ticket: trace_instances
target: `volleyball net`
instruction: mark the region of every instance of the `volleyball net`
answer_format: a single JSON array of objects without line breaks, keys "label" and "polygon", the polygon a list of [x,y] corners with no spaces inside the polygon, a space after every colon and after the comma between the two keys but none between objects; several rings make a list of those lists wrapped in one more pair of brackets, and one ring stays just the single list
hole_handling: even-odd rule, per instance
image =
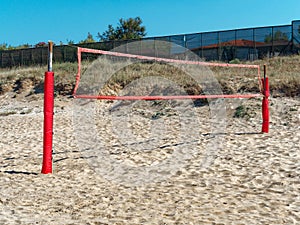
[{"label": "volleyball net", "polygon": [[[237,64],[221,63],[216,63],[182,59],[165,58],[132,54],[84,48],[78,47],[77,53],[78,57],[78,72],[76,76],[76,82],[73,94],[74,98],[94,99],[105,100],[160,100],[183,99],[201,99],[224,98],[252,98],[262,96],[264,84],[260,74],[260,65]],[[121,69],[128,66],[129,61],[136,63],[153,63],[174,65],[178,67],[182,66],[186,66],[197,68],[199,73],[195,76],[201,79],[200,86],[205,86],[205,83],[212,83],[212,76],[220,76],[220,82],[230,82],[234,85],[230,88],[235,90],[222,91],[218,93],[206,93],[202,89],[202,94],[187,94],[183,95],[147,96],[132,96],[128,95],[124,96],[108,95],[104,95],[100,93],[92,92],[87,93],[87,89],[93,89],[85,85],[91,85],[100,82],[103,88],[103,80],[107,81],[107,69],[104,67],[108,67],[116,72]],[[92,72],[88,71],[83,72],[82,58],[89,59],[91,55],[96,55],[101,56],[101,60],[106,61],[106,65],[101,64],[103,71],[99,67]],[[232,72],[237,74],[240,80],[233,80]],[[81,81],[85,86],[84,88],[80,88]],[[234,87],[239,84],[243,87]],[[122,60],[124,63],[119,64]],[[248,80],[248,84],[244,83]],[[258,93],[253,93],[254,90]],[[172,76],[176,76],[174,73]]]},{"label": "volleyball net", "polygon": [[[266,66],[263,67],[263,78],[261,75],[260,65],[223,63],[211,62],[205,62],[194,53],[182,47],[176,48],[163,42],[154,43],[151,47],[147,42],[144,47],[138,46],[134,43],[126,47],[122,46],[111,51],[108,51],[77,47],[78,63],[78,72],[76,76],[76,82],[73,94],[74,98],[81,99],[115,100],[124,101],[155,100],[181,100],[185,99],[198,100],[205,99],[208,101],[215,99],[232,99],[237,98],[242,99],[262,97],[262,133],[268,133],[269,127],[269,110],[268,106],[269,88],[268,78],[266,75]],[[147,85],[136,82],[136,84],[126,89],[125,87],[144,77],[156,77],[159,76],[172,82],[172,85],[158,85],[160,90],[153,90],[154,84],[151,90],[147,90]],[[179,92],[174,90],[171,86],[175,84],[182,87],[184,91]],[[157,44],[163,50],[157,52]],[[151,78],[146,81],[151,83]],[[167,55],[165,49],[169,49]],[[173,54],[170,53],[172,48]]]},{"label": "volleyball net", "polygon": [[[137,46],[127,46],[109,51],[77,47],[78,67],[75,86],[73,93],[73,97],[77,99],[94,100],[126,101],[179,100],[189,99],[195,101],[203,99],[203,101],[213,101],[217,99],[232,99],[237,98],[241,99],[258,98],[262,98],[262,133],[269,133],[269,108],[268,104],[269,90],[268,78],[266,75],[266,67],[264,66],[262,77],[259,65],[208,62],[202,61],[196,54],[168,45],[159,46],[155,42],[152,47],[147,46],[138,50]],[[52,173],[52,144],[53,126],[54,72],[52,72],[52,48],[49,47],[49,63],[48,70],[45,74],[44,122],[44,143],[43,164],[42,173]],[[157,51],[157,49],[163,49],[163,51]],[[177,87],[180,86],[180,91]]]}]

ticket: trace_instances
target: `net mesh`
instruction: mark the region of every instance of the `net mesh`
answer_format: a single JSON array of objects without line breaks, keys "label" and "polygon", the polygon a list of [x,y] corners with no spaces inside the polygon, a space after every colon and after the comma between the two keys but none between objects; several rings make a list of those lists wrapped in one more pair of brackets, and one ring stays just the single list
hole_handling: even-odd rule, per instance
[{"label": "net mesh", "polygon": [[[259,96],[262,91],[262,86],[260,76],[260,67],[257,65],[204,62],[198,56],[186,49],[173,43],[161,41],[148,41],[127,44],[110,51],[82,48],[78,48],[78,73],[76,77],[76,83],[73,95],[76,98],[80,98],[114,100],[142,100],[181,99],[226,98],[250,98]],[[151,89],[137,85],[121,95],[119,92],[132,82],[145,77],[153,77],[153,82],[149,78],[146,83],[152,83]],[[160,77],[166,79],[175,83],[184,89],[184,93],[175,93],[172,89],[172,85],[154,85],[155,81],[154,77]],[[161,86],[159,91],[152,91],[156,86]]]}]

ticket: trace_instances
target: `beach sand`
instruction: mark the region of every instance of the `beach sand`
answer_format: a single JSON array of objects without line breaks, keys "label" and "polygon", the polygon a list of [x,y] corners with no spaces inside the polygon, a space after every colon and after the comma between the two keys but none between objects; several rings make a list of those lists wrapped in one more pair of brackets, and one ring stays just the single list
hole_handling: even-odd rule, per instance
[{"label": "beach sand", "polygon": [[[87,105],[74,104],[75,100],[67,97],[59,97],[55,98],[53,174],[41,174],[43,143],[43,94],[15,97],[11,93],[0,96],[0,150],[1,154],[0,187],[0,224],[191,224],[300,224],[300,98],[270,98],[270,133],[261,134],[261,99],[241,100],[235,99],[226,101],[226,114],[221,116],[226,119],[226,128],[219,129],[219,133],[211,130],[210,109],[208,105],[193,108],[195,114],[189,120],[189,113],[185,114],[188,124],[197,117],[198,123],[190,130],[193,135],[186,136],[179,125],[181,120],[170,107],[160,114],[153,110],[149,112],[137,110],[139,105],[132,106],[133,113],[130,122],[131,133],[128,139],[122,139],[126,134],[127,130],[117,129],[119,117],[121,128],[126,121],[122,117],[122,106],[110,112],[114,103],[98,102],[93,104],[99,112],[95,125],[98,136],[103,139],[104,145],[115,164],[119,162],[125,168],[133,168],[146,167],[156,163],[156,169],[177,150],[182,164],[174,165],[171,176],[165,176],[164,171],[157,172],[157,177],[144,178],[135,183],[140,177],[117,176],[110,167],[105,171],[105,159],[93,155],[95,151],[88,152],[88,146],[94,139],[87,139],[85,144],[78,143],[83,139],[77,138],[85,132],[79,126],[86,121],[75,121],[84,117],[83,112],[88,109]],[[234,117],[235,109],[242,104],[247,111],[247,115],[240,117]],[[169,124],[162,129],[151,130],[149,120],[158,127],[165,121]],[[210,164],[204,165],[204,160],[209,152]],[[209,150],[216,142],[220,148]],[[192,141],[185,144],[185,138]],[[153,136],[149,136],[149,128]]]}]

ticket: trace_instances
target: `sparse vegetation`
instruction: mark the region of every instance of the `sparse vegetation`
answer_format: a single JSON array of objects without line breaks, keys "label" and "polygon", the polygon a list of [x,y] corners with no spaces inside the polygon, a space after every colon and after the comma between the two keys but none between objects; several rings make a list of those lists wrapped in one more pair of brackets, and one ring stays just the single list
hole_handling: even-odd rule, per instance
[{"label": "sparse vegetation", "polygon": [[[114,91],[119,91],[134,80],[141,77],[152,75],[152,76],[159,75],[163,76],[167,79],[174,81],[182,87],[189,94],[197,94],[201,93],[201,88],[194,82],[192,78],[186,75],[179,68],[160,63],[137,63],[123,69],[113,76],[106,86],[109,89],[114,89]],[[258,60],[254,62],[246,62],[250,64],[267,65],[267,72],[270,82],[270,90],[273,97],[285,96],[290,97],[300,96],[300,55],[293,55],[295,56],[278,57],[262,60]],[[43,93],[43,79],[45,67],[36,66],[36,67],[6,69],[0,69],[0,95],[10,91],[19,94],[27,91],[33,93]],[[218,80],[224,93],[229,94],[240,92],[258,92],[259,90],[257,79],[254,72],[248,69],[242,70],[228,70],[228,68],[210,68]],[[77,71],[77,63],[63,63],[61,64],[54,64],[55,78],[55,93],[61,95],[70,95],[75,84],[75,78]]]},{"label": "sparse vegetation", "polygon": [[248,108],[244,107],[246,106],[240,105],[242,106],[238,106],[235,110],[233,117],[236,118],[243,118],[250,115],[248,113]]},{"label": "sparse vegetation", "polygon": [[237,58],[234,59],[228,62],[231,64],[240,64],[241,63],[239,59]]}]

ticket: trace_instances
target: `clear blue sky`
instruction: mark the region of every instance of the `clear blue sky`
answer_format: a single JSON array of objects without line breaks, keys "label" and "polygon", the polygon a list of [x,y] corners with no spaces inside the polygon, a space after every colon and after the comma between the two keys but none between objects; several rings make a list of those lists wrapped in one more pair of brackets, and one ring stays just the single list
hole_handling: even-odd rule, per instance
[{"label": "clear blue sky", "polygon": [[125,18],[140,16],[147,31],[147,37],[210,31],[253,27],[258,26],[287,25],[291,23],[291,21],[300,19],[300,0],[197,0],[122,0],[0,0],[0,19],[1,23],[0,36],[0,44],[5,43],[9,45],[15,46],[23,44],[35,44],[41,41],[53,40],[57,44],[61,41],[66,44],[68,40],[72,40],[76,43],[86,38],[89,31],[96,38],[97,32],[101,33],[106,30],[109,24],[116,26],[120,18]]}]

